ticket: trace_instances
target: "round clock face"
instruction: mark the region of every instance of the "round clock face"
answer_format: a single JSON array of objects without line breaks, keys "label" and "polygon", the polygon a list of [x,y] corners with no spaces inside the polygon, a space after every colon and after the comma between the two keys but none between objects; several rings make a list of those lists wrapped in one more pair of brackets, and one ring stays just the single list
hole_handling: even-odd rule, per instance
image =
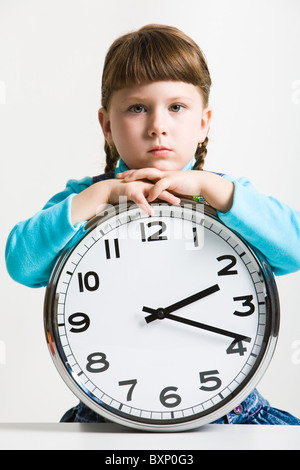
[{"label": "round clock face", "polygon": [[214,421],[238,405],[252,390],[264,372],[274,351],[278,329],[279,313],[275,283],[265,264],[258,259],[242,240],[225,226],[201,204],[183,202],[180,206],[153,203],[155,215],[150,217],[135,205],[112,207],[104,217],[95,219],[84,237],[57,265],[47,290],[45,305],[45,327],[50,350],[57,368],[69,386],[84,403],[109,420],[137,428],[157,431],[184,430]]}]

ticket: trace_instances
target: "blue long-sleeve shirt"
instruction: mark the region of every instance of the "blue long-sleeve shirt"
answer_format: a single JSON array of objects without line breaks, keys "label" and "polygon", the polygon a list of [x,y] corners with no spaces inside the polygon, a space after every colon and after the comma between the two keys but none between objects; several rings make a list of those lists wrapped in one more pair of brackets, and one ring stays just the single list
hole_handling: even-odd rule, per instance
[{"label": "blue long-sleeve shirt", "polygon": [[[48,284],[52,270],[61,252],[68,247],[73,245],[83,237],[86,220],[73,226],[71,220],[71,204],[74,196],[90,186],[93,182],[92,177],[86,177],[80,180],[69,180],[64,190],[51,198],[42,210],[27,220],[20,222],[12,229],[7,241],[5,254],[7,269],[11,277],[16,281],[30,287],[42,287]],[[217,212],[219,219],[230,228],[241,235],[247,242],[262,253],[276,275],[280,275],[294,272],[300,269],[300,211],[296,210],[274,198],[266,196],[258,192],[247,178],[234,178],[224,174],[225,178],[233,182],[235,187],[233,205],[227,213]]]}]

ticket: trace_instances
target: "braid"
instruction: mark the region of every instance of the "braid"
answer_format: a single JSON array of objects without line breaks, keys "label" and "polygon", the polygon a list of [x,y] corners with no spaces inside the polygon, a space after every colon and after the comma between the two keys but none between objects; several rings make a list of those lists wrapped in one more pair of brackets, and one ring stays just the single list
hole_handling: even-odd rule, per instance
[{"label": "braid", "polygon": [[105,173],[110,172],[115,170],[117,165],[117,163],[120,157],[117,150],[115,146],[111,146],[105,141],[104,149],[106,154],[106,162]]},{"label": "braid", "polygon": [[207,154],[207,145],[209,140],[207,136],[204,141],[200,144],[198,146],[195,155],[196,161],[194,165],[193,170],[202,170],[204,165],[204,160]]}]

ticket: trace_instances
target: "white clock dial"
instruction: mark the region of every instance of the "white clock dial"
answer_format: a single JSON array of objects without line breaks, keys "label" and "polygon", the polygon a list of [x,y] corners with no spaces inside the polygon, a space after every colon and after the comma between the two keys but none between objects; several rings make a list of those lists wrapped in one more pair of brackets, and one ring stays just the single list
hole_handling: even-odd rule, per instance
[{"label": "white clock dial", "polygon": [[274,283],[256,257],[243,241],[211,215],[203,212],[203,205],[186,203],[179,206],[153,204],[156,214],[150,218],[134,204],[119,212],[111,210],[107,216],[97,222],[60,264],[55,273],[49,291],[52,302],[48,301],[47,335],[55,362],[69,386],[87,405],[107,418],[135,427],[156,430],[172,430],[185,429],[209,422],[229,412],[251,390],[266,368],[275,346],[278,326],[278,307]]}]

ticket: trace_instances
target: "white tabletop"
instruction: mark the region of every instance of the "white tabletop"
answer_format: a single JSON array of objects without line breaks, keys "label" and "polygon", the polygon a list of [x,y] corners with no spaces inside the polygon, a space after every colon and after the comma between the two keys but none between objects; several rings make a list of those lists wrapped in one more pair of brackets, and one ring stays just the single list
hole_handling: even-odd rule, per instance
[{"label": "white tabletop", "polygon": [[33,424],[19,423],[0,424],[0,450],[54,450],[58,449],[71,450],[76,449],[81,450],[85,449],[122,450],[194,450],[249,450],[264,449],[273,450],[278,449],[300,450],[300,426],[244,425],[207,425],[188,432],[174,433],[142,433],[113,423],[90,424],[68,423],[37,423]]}]

